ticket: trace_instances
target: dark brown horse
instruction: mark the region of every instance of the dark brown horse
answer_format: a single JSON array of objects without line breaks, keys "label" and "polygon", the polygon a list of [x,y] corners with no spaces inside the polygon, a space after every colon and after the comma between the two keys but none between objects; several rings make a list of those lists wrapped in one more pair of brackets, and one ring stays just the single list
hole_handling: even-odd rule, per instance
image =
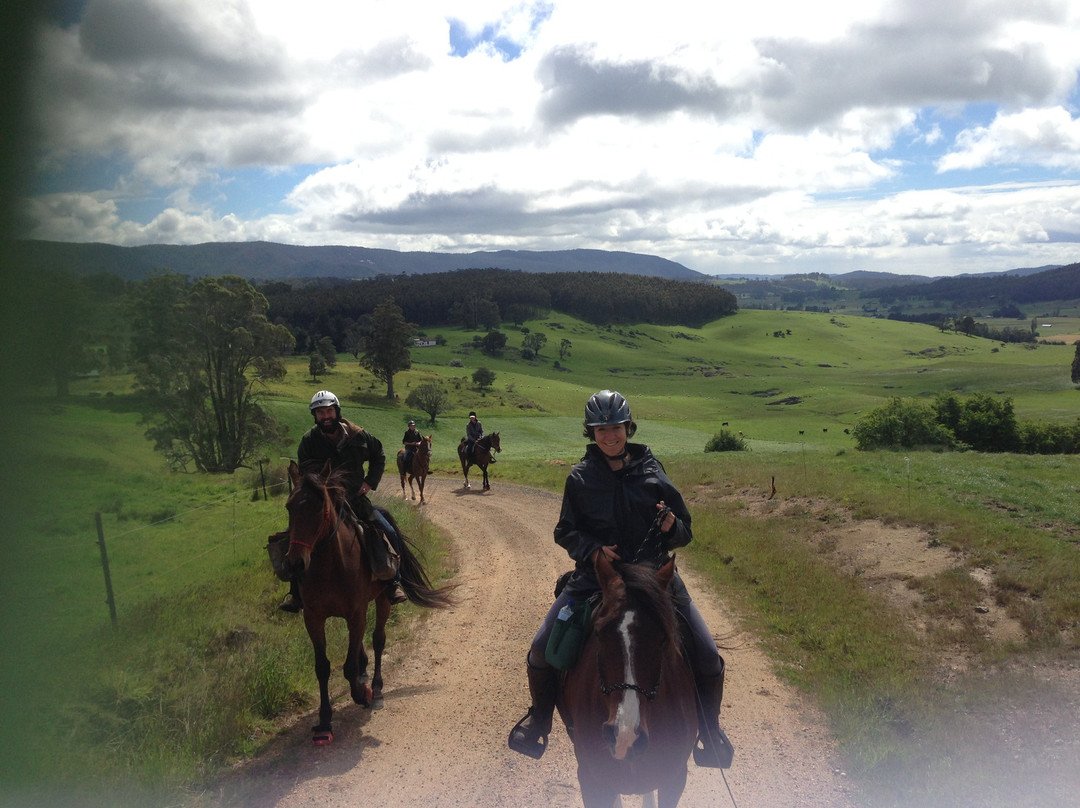
[{"label": "dark brown horse", "polygon": [[412,500],[416,500],[416,494],[413,488],[413,482],[415,478],[420,494],[420,503],[424,505],[424,489],[426,478],[429,472],[430,459],[432,454],[432,436],[422,436],[421,444],[413,452],[409,469],[405,465],[405,448],[399,449],[397,457],[397,466],[400,477],[403,496],[405,496],[405,484],[407,476]]},{"label": "dark brown horse", "polygon": [[500,434],[496,432],[485,436],[476,441],[473,447],[473,454],[469,456],[467,450],[467,444],[464,437],[459,445],[458,452],[464,477],[464,487],[467,489],[471,488],[468,477],[469,469],[472,465],[478,466],[483,471],[483,490],[490,490],[488,471],[488,466],[492,461],[493,453],[501,452]]},{"label": "dark brown horse", "polygon": [[[313,728],[313,742],[322,746],[333,741],[331,725],[332,711],[328,688],[331,665],[326,653],[325,621],[332,616],[344,619],[348,626],[348,647],[343,669],[355,703],[377,709],[383,706],[381,663],[386,640],[385,625],[391,608],[387,581],[374,580],[361,536],[381,540],[370,526],[356,520],[348,504],[341,471],[303,474],[294,460],[288,469],[292,490],[286,505],[289,515],[289,548],[286,556],[293,569],[303,569],[300,585],[305,625],[314,648],[315,668],[320,690],[319,724]],[[411,601],[423,607],[440,608],[451,605],[447,589],[433,589],[420,563],[410,549],[408,538],[399,531],[390,514],[382,511],[401,538],[400,583]],[[368,684],[367,657],[363,644],[370,601],[375,601],[375,627],[373,633],[374,666],[372,680]]]},{"label": "dark brown horse", "polygon": [[674,560],[656,572],[647,567],[609,563],[600,553],[596,566],[603,597],[593,616],[593,630],[575,667],[568,672],[556,705],[573,742],[578,765],[578,777],[584,808],[612,808],[619,794],[657,794],[659,808],[675,808],[681,797],[687,780],[687,762],[697,738],[698,728],[694,680],[688,663],[680,651],[680,634],[668,587],[674,574]]}]

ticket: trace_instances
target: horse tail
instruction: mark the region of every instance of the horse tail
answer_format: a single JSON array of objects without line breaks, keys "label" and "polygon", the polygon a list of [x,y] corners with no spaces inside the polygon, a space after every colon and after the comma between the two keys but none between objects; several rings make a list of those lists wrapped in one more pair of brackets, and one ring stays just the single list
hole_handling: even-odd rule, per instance
[{"label": "horse tail", "polygon": [[432,585],[419,560],[412,550],[412,541],[405,535],[399,534],[402,540],[401,548],[400,573],[401,584],[410,601],[425,608],[445,608],[454,604],[450,594],[454,586],[448,586],[437,588]]},{"label": "horse tail", "polygon": [[455,587],[451,585],[437,588],[433,585],[416,554],[414,541],[402,531],[393,516],[385,508],[378,508],[390,523],[400,539],[400,583],[411,602],[426,608],[445,608],[454,604],[450,594]]}]

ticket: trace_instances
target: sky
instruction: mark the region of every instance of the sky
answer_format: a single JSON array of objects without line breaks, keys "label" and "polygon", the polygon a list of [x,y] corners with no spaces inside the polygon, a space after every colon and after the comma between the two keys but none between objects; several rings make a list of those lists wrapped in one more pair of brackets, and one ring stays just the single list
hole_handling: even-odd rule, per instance
[{"label": "sky", "polygon": [[432,251],[604,249],[658,255],[710,275],[869,271],[941,276],[1080,262],[1080,3],[1063,0],[865,0],[713,2],[403,0],[58,0],[34,37],[30,77],[31,184],[18,204],[20,237],[123,245],[251,241]]}]

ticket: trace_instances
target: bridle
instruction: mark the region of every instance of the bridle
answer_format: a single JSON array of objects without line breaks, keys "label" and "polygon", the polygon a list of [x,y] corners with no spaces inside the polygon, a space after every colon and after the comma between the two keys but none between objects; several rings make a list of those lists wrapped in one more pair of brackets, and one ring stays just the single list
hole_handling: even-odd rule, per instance
[{"label": "bridle", "polygon": [[654,685],[649,689],[633,683],[623,682],[606,684],[603,668],[603,664],[600,654],[599,642],[596,649],[597,657],[597,669],[599,674],[601,694],[607,696],[614,692],[632,690],[643,696],[648,701],[652,701],[656,698],[662,679],[664,670],[662,654],[659,658],[660,665]]},{"label": "bridle", "polygon": [[663,659],[661,658],[661,666],[658,672],[656,682],[651,689],[646,689],[636,684],[624,682],[610,684],[606,684],[604,677],[598,648],[597,652],[598,668],[600,672],[600,684],[602,695],[607,696],[614,692],[619,691],[633,690],[643,696],[648,701],[653,701],[657,695],[663,674]]},{"label": "bridle", "polygon": [[323,509],[318,529],[313,533],[313,537],[309,543],[299,539],[290,537],[290,542],[312,551],[321,538],[333,535],[341,524],[346,504],[343,500],[335,514],[332,508],[330,499],[323,487],[324,501]]}]

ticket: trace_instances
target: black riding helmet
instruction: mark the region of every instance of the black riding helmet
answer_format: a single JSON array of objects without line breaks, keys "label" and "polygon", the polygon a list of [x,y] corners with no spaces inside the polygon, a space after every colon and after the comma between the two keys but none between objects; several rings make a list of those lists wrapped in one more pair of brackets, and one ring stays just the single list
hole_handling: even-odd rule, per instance
[{"label": "black riding helmet", "polygon": [[632,418],[630,407],[625,398],[618,392],[604,389],[594,394],[586,404],[584,423],[586,437],[594,440],[593,427],[615,425],[622,423],[627,425],[627,438],[632,437],[636,430],[636,424]]}]

